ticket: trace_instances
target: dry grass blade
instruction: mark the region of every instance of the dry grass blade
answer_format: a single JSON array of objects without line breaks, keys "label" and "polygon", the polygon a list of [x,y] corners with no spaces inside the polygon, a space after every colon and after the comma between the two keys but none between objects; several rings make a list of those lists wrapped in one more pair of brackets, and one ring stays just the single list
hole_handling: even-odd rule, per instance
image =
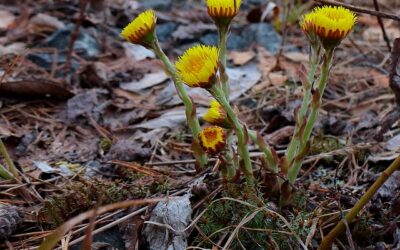
[{"label": "dry grass blade", "polygon": [[88,228],[87,227],[85,238],[82,245],[82,249],[85,250],[91,250],[91,247],[93,239],[93,231],[95,226],[95,222],[96,220],[98,207],[97,206],[94,210],[93,216],[90,218],[90,222]]},{"label": "dry grass blade", "polygon": [[109,163],[115,164],[120,166],[128,168],[140,173],[151,176],[161,176],[164,175],[154,170],[144,166],[141,166],[135,163],[121,161],[117,160],[112,160],[114,161],[109,161]]},{"label": "dry grass blade", "polygon": [[54,249],[58,241],[76,225],[81,222],[92,217],[96,214],[99,215],[118,209],[134,206],[152,203],[156,203],[162,201],[164,201],[168,198],[156,198],[154,199],[143,199],[137,200],[125,201],[104,206],[98,208],[97,211],[94,209],[83,213],[71,219],[63,224],[58,228],[48,237],[44,241],[38,248],[40,250],[49,250]]}]

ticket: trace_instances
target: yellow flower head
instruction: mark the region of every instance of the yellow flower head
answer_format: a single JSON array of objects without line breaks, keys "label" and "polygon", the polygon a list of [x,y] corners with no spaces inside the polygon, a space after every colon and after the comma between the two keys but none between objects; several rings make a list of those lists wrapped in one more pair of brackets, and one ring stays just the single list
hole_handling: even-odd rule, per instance
[{"label": "yellow flower head", "polygon": [[226,128],[230,128],[229,124],[227,121],[227,115],[225,111],[218,101],[217,102],[215,99],[210,102],[210,107],[204,115],[203,118],[204,120],[213,125],[217,125]]},{"label": "yellow flower head", "polygon": [[200,142],[201,147],[208,153],[212,154],[216,154],[220,152],[224,147],[226,143],[226,136],[224,131],[223,128],[216,126],[210,126],[212,127],[207,127],[202,129],[199,133],[198,137]]},{"label": "yellow flower head", "polygon": [[121,31],[121,36],[132,43],[139,44],[144,46],[149,47],[155,38],[154,29],[155,31],[156,21],[157,19],[154,10],[146,10],[140,14],[130,23]]},{"label": "yellow flower head", "polygon": [[179,76],[184,83],[190,87],[201,87],[206,88],[210,87],[214,83],[214,79],[218,68],[219,55],[217,47],[213,46],[197,45],[193,47],[188,49],[178,60],[175,65]]},{"label": "yellow flower head", "polygon": [[314,34],[318,36],[325,48],[330,48],[338,45],[344,37],[345,37],[349,34],[356,22],[357,18],[355,13],[343,7],[339,6],[323,6],[314,8],[311,12],[303,16],[302,20],[300,22],[301,27],[305,33],[312,36]]},{"label": "yellow flower head", "polygon": [[240,8],[241,2],[241,0],[206,0],[207,10],[208,8],[208,13],[216,22],[223,21],[227,22],[229,23],[237,14]]}]

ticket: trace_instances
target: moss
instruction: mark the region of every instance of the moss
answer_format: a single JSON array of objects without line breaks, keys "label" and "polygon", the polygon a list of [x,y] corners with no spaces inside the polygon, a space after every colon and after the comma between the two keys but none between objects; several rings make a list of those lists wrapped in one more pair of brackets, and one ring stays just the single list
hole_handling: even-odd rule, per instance
[{"label": "moss", "polygon": [[44,207],[41,212],[43,217],[45,217],[47,223],[49,220],[53,226],[57,226],[61,224],[65,221],[78,214],[91,209],[97,204],[104,205],[134,198],[144,198],[148,192],[149,188],[145,186],[129,185],[124,183],[93,180],[90,181],[80,180],[67,185],[63,188],[61,193],[52,194],[49,198],[46,199]]},{"label": "moss", "polygon": [[[299,245],[293,236],[279,232],[277,231],[286,231],[283,224],[278,218],[263,210],[261,210],[248,222],[239,230],[237,236],[231,244],[230,249],[242,249],[242,245],[246,249],[275,249],[277,246],[281,249],[290,249]],[[246,206],[234,201],[226,200],[221,200],[209,206],[198,222],[198,226],[202,233],[214,242],[218,242],[224,234],[230,235],[237,226],[247,217],[253,214],[256,210],[252,207]],[[293,220],[294,231],[305,238],[309,231],[308,224],[303,222],[308,219],[308,215],[304,213],[299,213]],[[210,249],[214,245],[200,233],[195,240],[197,244]]]},{"label": "moss", "polygon": [[109,151],[109,149],[110,149],[112,145],[112,141],[109,139],[105,137],[102,137],[101,136],[100,141],[99,145],[101,150],[105,152]]}]

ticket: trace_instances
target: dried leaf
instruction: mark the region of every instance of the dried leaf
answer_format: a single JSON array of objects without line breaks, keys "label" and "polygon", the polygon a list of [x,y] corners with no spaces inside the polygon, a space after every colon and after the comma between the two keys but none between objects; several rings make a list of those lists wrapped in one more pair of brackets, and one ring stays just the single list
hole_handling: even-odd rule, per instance
[{"label": "dried leaf", "polygon": [[6,30],[10,28],[15,22],[16,18],[11,12],[4,10],[0,10],[0,30]]},{"label": "dried leaf", "polygon": [[[227,72],[229,76],[230,96],[230,100],[232,101],[236,99],[255,85],[261,78],[261,74],[257,64],[251,63],[239,68],[228,68]],[[175,89],[173,85],[168,85],[157,97],[156,103],[159,105],[176,105],[182,103],[177,94]],[[208,106],[211,96],[207,92],[200,88],[190,88],[186,86],[185,87],[189,96],[190,96],[197,102]]]},{"label": "dried leaf", "polygon": [[163,71],[159,71],[154,73],[146,74],[141,80],[137,81],[136,80],[128,83],[121,83],[120,86],[123,89],[131,91],[139,91],[159,84],[167,80],[170,77]]},{"label": "dried leaf", "polygon": [[[192,211],[190,200],[190,193],[172,200],[158,203],[153,211],[149,220],[145,222],[147,224],[143,232],[144,236],[149,244],[149,249],[153,250],[164,249],[186,249],[187,245],[187,234],[184,230],[190,223]],[[172,229],[175,233],[170,233],[166,228]],[[167,228],[159,225],[166,225]]]},{"label": "dried leaf", "polygon": [[287,52],[283,54],[288,59],[294,62],[298,62],[300,63],[304,62],[308,62],[309,56],[306,54],[299,52]]},{"label": "dried leaf", "polygon": [[240,66],[245,64],[252,60],[256,55],[254,51],[251,50],[242,52],[234,51],[230,52],[229,57],[230,61],[231,59],[235,65],[239,65]]},{"label": "dried leaf", "polygon": [[13,97],[17,98],[22,97],[38,98],[39,97],[43,98],[44,97],[61,100],[65,100],[71,98],[74,94],[58,83],[50,80],[39,79],[37,80],[23,80],[19,81],[7,82],[0,83],[0,96],[7,97]]},{"label": "dried leaf", "polygon": [[387,199],[391,199],[396,193],[395,191],[399,188],[400,184],[400,171],[395,171],[385,182],[379,189],[377,193],[381,198]]},{"label": "dried leaf", "polygon": [[[180,127],[186,122],[186,117],[184,107],[180,107],[180,108],[173,109],[166,112],[159,117],[156,118],[140,124],[133,126],[135,128],[145,128],[149,129],[166,128],[171,128],[169,129]],[[196,108],[198,116],[200,116],[206,112],[206,108]]]}]

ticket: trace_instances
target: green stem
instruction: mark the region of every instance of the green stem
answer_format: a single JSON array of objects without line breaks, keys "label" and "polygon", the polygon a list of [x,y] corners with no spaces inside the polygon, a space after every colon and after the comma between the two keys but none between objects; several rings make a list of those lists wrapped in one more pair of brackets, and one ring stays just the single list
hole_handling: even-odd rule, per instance
[{"label": "green stem", "polygon": [[4,144],[1,138],[0,139],[0,153],[3,157],[8,167],[8,169],[11,173],[15,179],[19,181],[20,179],[20,174],[18,170],[15,166]]},{"label": "green stem", "polygon": [[219,27],[219,58],[221,65],[220,69],[220,73],[222,88],[224,92],[225,96],[226,99],[229,100],[229,84],[228,82],[229,78],[226,72],[227,66],[227,40],[229,29],[229,24],[225,25],[227,26],[223,25]]},{"label": "green stem", "polygon": [[233,178],[236,174],[237,165],[235,163],[233,154],[233,150],[231,146],[233,142],[233,134],[231,129],[229,130],[227,130],[227,147],[226,145],[227,150],[226,154],[228,171],[228,180],[232,180]]},{"label": "green stem", "polygon": [[[368,190],[359,200],[345,217],[347,223],[351,223],[364,206],[368,203],[379,189],[385,182],[396,170],[400,169],[400,156],[398,156],[387,169],[384,170],[379,177]],[[335,238],[344,231],[345,227],[343,220],[341,220],[329,233],[328,235],[324,237],[319,248],[321,250],[326,250],[331,249],[330,247]]]},{"label": "green stem", "polygon": [[245,136],[244,130],[237,117],[229,102],[225,97],[223,90],[216,85],[218,84],[214,84],[214,86],[209,89],[210,92],[216,100],[220,103],[227,113],[229,119],[233,122],[234,128],[236,132],[238,140],[238,146],[239,154],[244,164],[244,172],[247,184],[250,190],[254,190],[254,177],[249,153]]},{"label": "green stem", "polygon": [[[333,56],[333,49],[329,49],[331,50],[327,50],[324,56],[324,61],[322,65],[321,71],[321,75],[318,83],[317,90],[319,95],[317,100],[311,101],[317,103],[311,103],[311,112],[308,118],[303,132],[300,139],[298,153],[302,153],[303,150],[310,138],[313,127],[317,119],[319,113],[319,109],[322,101],[322,97],[326,86],[327,80],[329,74],[329,70]],[[288,175],[289,182],[292,184],[294,183],[300,170],[303,161],[303,157],[295,159],[294,165],[290,167]]]},{"label": "green stem", "polygon": [[319,50],[318,46],[311,46],[310,52],[309,69],[307,76],[307,81],[303,87],[304,91],[304,95],[300,110],[297,115],[296,124],[293,136],[287,150],[286,156],[287,162],[291,163],[297,151],[300,141],[299,137],[294,135],[297,135],[302,126],[304,117],[308,109],[311,99],[311,91],[314,80],[315,74],[317,69],[319,57]]},{"label": "green stem", "polygon": [[0,177],[4,178],[5,179],[14,179],[14,177],[4,166],[0,164]]},{"label": "green stem", "polygon": [[195,107],[191,99],[188,95],[184,87],[184,85],[177,75],[176,69],[169,59],[162,50],[157,40],[155,40],[152,48],[155,54],[159,57],[166,67],[169,74],[172,78],[176,88],[178,95],[182,101],[185,107],[185,111],[188,124],[193,136],[193,141],[194,145],[195,156],[200,168],[204,168],[207,163],[207,158],[205,153],[201,149],[199,141],[198,136],[200,129],[200,125],[195,111]]},{"label": "green stem", "polygon": [[264,156],[268,164],[268,166],[272,169],[270,169],[273,173],[277,173],[278,172],[277,165],[276,163],[273,155],[271,149],[268,144],[264,142],[262,138],[259,138],[256,131],[252,130],[248,130],[248,134],[250,139],[252,140],[254,144],[256,144],[259,148],[264,154]]}]

